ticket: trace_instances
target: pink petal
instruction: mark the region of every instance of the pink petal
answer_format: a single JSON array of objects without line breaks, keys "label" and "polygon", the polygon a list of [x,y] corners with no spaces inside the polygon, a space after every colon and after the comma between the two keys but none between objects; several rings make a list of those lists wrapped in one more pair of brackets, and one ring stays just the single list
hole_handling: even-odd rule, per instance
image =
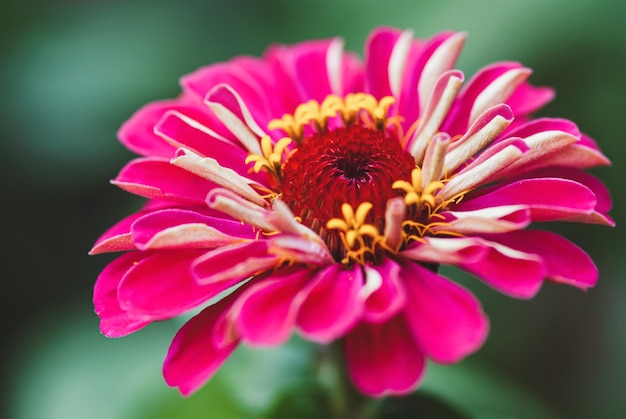
[{"label": "pink petal", "polygon": [[[415,68],[412,72],[419,77],[419,82],[417,89],[419,100],[419,108],[423,110],[429,95],[439,77],[446,72],[453,69],[464,44],[466,38],[466,34],[462,32],[458,33],[446,31],[436,35],[427,42],[420,56]],[[409,92],[409,94],[415,95],[415,91]]]},{"label": "pink petal", "polygon": [[465,289],[415,263],[407,263],[402,266],[402,276],[407,279],[404,281],[408,299],[405,310],[406,317],[410,332],[415,338],[424,354],[439,363],[454,363],[475,351],[482,346],[488,334],[489,324],[477,299]]},{"label": "pink petal", "polygon": [[[234,60],[228,63],[213,64],[202,68],[181,78],[181,84],[184,91],[192,93],[199,99],[205,99],[208,93],[218,86],[226,86],[237,93],[247,108],[261,126],[266,126],[271,118],[266,99],[273,93],[265,89],[265,83],[254,77],[249,70],[251,66],[265,66],[260,60],[249,58],[245,60]],[[232,112],[235,108],[227,106]],[[268,70],[265,75],[271,77]]]},{"label": "pink petal", "polygon": [[436,81],[442,74],[453,68],[464,43],[465,34],[447,31],[438,34],[427,40],[414,39],[411,43],[402,75],[402,85],[397,104],[398,112],[406,121],[403,125],[405,132],[417,120],[424,111],[425,106]]},{"label": "pink petal", "polygon": [[502,233],[510,231],[523,229],[529,225],[531,221],[531,212],[525,205],[509,205],[505,206],[496,206],[470,211],[447,211],[440,214],[445,217],[445,224],[432,227],[431,230],[435,233],[445,234],[447,232],[452,232],[461,233],[465,235],[469,234],[492,233]]},{"label": "pink petal", "polygon": [[304,300],[299,310],[297,318],[297,326],[307,339],[323,343],[328,343],[342,336],[353,327],[360,317],[363,310],[363,302],[359,296],[359,292],[363,285],[363,277],[361,268],[356,266],[349,270],[340,264],[333,264],[317,273],[306,287]]},{"label": "pink petal", "polygon": [[179,209],[166,209],[147,214],[136,220],[132,225],[132,235],[134,243],[142,250],[150,248],[213,248],[233,243],[245,239],[254,239],[255,233],[251,227],[244,225],[240,222],[218,218],[210,217],[194,211]]},{"label": "pink petal", "polygon": [[458,266],[476,275],[492,287],[501,292],[512,297],[526,299],[533,297],[539,290],[546,275],[546,269],[543,261],[533,252],[524,252],[490,241],[478,238],[473,239],[486,248],[483,258],[477,261],[461,261]]},{"label": "pink petal", "polygon": [[322,102],[326,96],[332,93],[339,93],[332,90],[331,86],[332,82],[331,69],[328,65],[328,54],[331,47],[336,40],[321,40],[319,41],[309,41],[298,45],[292,49],[295,81],[300,91],[301,96],[307,100],[313,99]]},{"label": "pink petal", "polygon": [[123,219],[110,228],[100,236],[89,253],[91,255],[109,252],[132,250],[136,249],[134,242],[133,244],[132,236],[130,232],[130,228],[133,222],[147,213],[143,211],[131,215]]},{"label": "pink petal", "polygon": [[[382,264],[373,266],[366,266],[365,269],[367,282],[371,282],[370,275],[376,275],[380,284],[376,289],[368,293],[365,300],[365,305],[363,315],[363,319],[370,323],[381,323],[388,320],[404,308],[406,301],[406,292],[401,282],[400,271],[400,266],[390,259],[386,259]],[[363,291],[367,291],[366,287]]]},{"label": "pink petal", "polygon": [[515,80],[515,84],[510,84],[503,86],[497,91],[491,92],[489,98],[480,99],[484,92],[489,92],[490,88],[496,87],[498,80],[505,76],[511,72],[517,72],[523,69],[521,64],[514,62],[503,62],[492,64],[483,68],[477,73],[472,78],[460,93],[458,98],[446,121],[443,125],[442,130],[449,133],[452,136],[462,134],[466,131],[467,127],[473,122],[472,117],[478,115],[488,108],[501,103],[505,103],[509,96],[514,92],[510,89],[516,88],[525,79]]},{"label": "pink petal", "polygon": [[386,322],[378,324],[360,323],[346,336],[345,345],[346,360],[348,373],[356,387],[362,392],[370,396],[379,397],[389,394],[399,395],[408,394],[417,387],[425,371],[425,361],[424,356],[408,331],[403,316],[397,316]]},{"label": "pink petal", "polygon": [[555,95],[553,88],[543,87],[537,87],[533,86],[528,83],[521,83],[507,101],[507,103],[513,110],[516,116],[526,115],[535,111],[542,107],[553,99]]},{"label": "pink petal", "polygon": [[473,238],[448,238],[424,237],[424,243],[416,242],[400,253],[400,256],[413,260],[436,264],[448,264],[455,265],[464,262],[471,262],[480,260],[484,255],[486,250],[482,244],[478,242]]},{"label": "pink petal", "polygon": [[465,200],[455,207],[454,210],[466,211],[505,205],[523,205],[530,209],[533,221],[552,221],[580,214],[590,214],[596,206],[596,197],[586,186],[571,180],[555,178],[537,178],[520,180],[490,188],[488,192],[483,194],[479,191],[476,196],[468,195]]},{"label": "pink petal", "polygon": [[374,31],[370,34],[365,46],[366,84],[366,88],[368,92],[377,98],[392,95],[388,71],[390,58],[392,54],[393,48],[401,34],[400,30],[388,28],[381,28]]},{"label": "pink petal", "polygon": [[201,286],[196,283],[190,272],[190,265],[198,257],[203,254],[204,250],[180,250],[178,251],[161,251],[138,262],[124,276],[119,286],[118,297],[121,307],[132,315],[145,319],[158,320],[170,318],[183,313],[203,303],[226,289],[221,284],[208,286]]},{"label": "pink petal", "polygon": [[126,147],[135,152],[142,155],[149,156],[170,157],[176,149],[154,134],[154,127],[166,111],[181,106],[181,100],[167,100],[148,104],[136,111],[134,115],[122,125],[118,132],[118,136],[120,140]]},{"label": "pink petal", "polygon": [[272,118],[268,116],[264,117],[264,113],[253,107],[248,106],[248,102],[239,94],[238,90],[227,84],[218,84],[209,91],[205,97],[204,102],[250,153],[262,155],[258,139],[266,135],[265,130],[261,127],[266,127]]},{"label": "pink petal", "polygon": [[119,284],[126,272],[130,269],[137,263],[149,255],[141,252],[130,252],[120,256],[114,260],[102,271],[97,280],[94,289],[93,301],[95,310],[100,319],[100,329],[103,334],[108,337],[121,337],[137,331],[151,322],[145,319],[131,317],[128,312],[122,309],[119,303],[117,294]]},{"label": "pink petal", "polygon": [[204,205],[207,193],[216,185],[187,171],[170,164],[169,161],[156,158],[141,158],[133,160],[124,167],[112,183],[129,192],[152,199],[158,199],[173,200],[189,204]]},{"label": "pink petal", "polygon": [[201,285],[208,285],[212,284],[216,285],[223,284],[222,287],[227,288],[248,278],[254,274],[279,265],[279,258],[273,255],[268,254],[268,243],[262,240],[239,243],[227,246],[223,246],[207,253],[200,257],[192,264],[191,269],[195,282]]},{"label": "pink petal", "polygon": [[449,172],[453,172],[461,165],[469,161],[481,150],[488,145],[513,121],[514,117],[510,108],[506,104],[502,104],[493,107],[484,112],[471,126],[463,136],[450,144],[447,149],[445,160],[445,167]]},{"label": "pink petal", "polygon": [[156,133],[173,146],[189,149],[202,156],[209,156],[215,158],[221,166],[232,168],[239,174],[264,183],[266,178],[266,173],[255,173],[250,171],[250,165],[245,165],[245,160],[248,155],[247,150],[220,136],[197,121],[177,112],[167,112],[154,128]]},{"label": "pink petal", "polygon": [[598,270],[589,255],[577,246],[564,238],[554,233],[546,231],[535,230],[531,231],[519,231],[493,236],[491,239],[519,251],[536,254],[541,257],[546,268],[546,276],[555,282],[572,285],[584,290],[594,286],[598,278]]},{"label": "pink petal", "polygon": [[207,308],[192,318],[178,331],[171,344],[163,365],[163,373],[165,380],[170,387],[178,387],[182,395],[187,396],[196,391],[209,380],[237,346],[239,341],[235,340],[225,345],[219,346],[215,344],[216,336],[219,332],[216,323],[232,302],[232,298],[227,298]]},{"label": "pink petal", "polygon": [[299,307],[302,302],[302,288],[311,275],[310,270],[301,268],[285,273],[281,272],[274,274],[263,280],[250,286],[237,301],[233,314],[237,330],[242,339],[251,344],[267,346],[274,346],[285,342],[289,337],[295,325]]},{"label": "pink petal", "polygon": [[589,214],[579,214],[572,217],[568,217],[565,221],[572,221],[596,224],[601,224],[613,226],[616,223],[606,214],[612,208],[612,200],[608,188],[597,178],[590,174],[576,168],[570,167],[547,167],[523,174],[523,178],[543,178],[547,177],[560,178],[574,181],[583,185],[589,189],[594,195],[597,201],[594,211]]}]

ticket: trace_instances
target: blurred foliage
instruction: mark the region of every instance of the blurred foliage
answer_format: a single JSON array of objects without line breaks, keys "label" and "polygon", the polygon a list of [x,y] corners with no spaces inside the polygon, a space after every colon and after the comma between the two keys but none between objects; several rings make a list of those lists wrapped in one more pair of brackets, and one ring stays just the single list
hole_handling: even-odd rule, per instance
[{"label": "blurred foliage", "polygon": [[[497,60],[518,60],[534,69],[533,84],[554,86],[558,96],[540,114],[570,118],[597,140],[614,165],[593,171],[608,184],[616,201],[612,216],[619,222],[625,205],[622,181],[626,144],[621,138],[622,98],[626,91],[626,46],[625,7],[622,0],[575,1],[555,0],[498,1],[330,0],[278,0],[182,1],[29,0],[5,2],[0,19],[0,120],[3,190],[3,276],[7,301],[2,307],[3,407],[17,418],[132,417],[202,417],[220,405],[234,418],[265,414],[279,416],[294,412],[303,417],[315,407],[324,415],[326,392],[310,379],[310,346],[265,351],[238,351],[210,385],[188,400],[164,386],[158,365],[179,322],[156,324],[134,336],[112,341],[98,335],[97,323],[89,305],[93,282],[110,257],[87,258],[87,250],[102,231],[137,207],[142,201],[117,190],[107,183],[132,155],[115,141],[115,131],[132,112],[147,101],[178,95],[178,78],[200,66],[242,54],[258,55],[271,43],[341,35],[348,49],[360,52],[368,32],[379,24],[410,28],[421,38],[445,29],[466,30],[470,35],[458,65],[468,76],[481,66]],[[621,224],[616,229],[562,224],[553,227],[588,251],[600,267],[600,284],[588,293],[549,284],[530,303],[504,297],[453,269],[444,271],[477,293],[491,319],[492,333],[484,349],[460,366],[430,368],[422,390],[401,403],[380,406],[382,413],[419,406],[446,417],[486,417],[488,410],[502,418],[507,407],[523,413],[522,406],[536,406],[542,413],[555,411],[568,418],[618,418],[626,416],[626,328],[626,311]],[[269,367],[258,376],[246,370],[259,364]],[[501,377],[511,381],[500,389]],[[81,308],[68,312],[67,305]]]}]

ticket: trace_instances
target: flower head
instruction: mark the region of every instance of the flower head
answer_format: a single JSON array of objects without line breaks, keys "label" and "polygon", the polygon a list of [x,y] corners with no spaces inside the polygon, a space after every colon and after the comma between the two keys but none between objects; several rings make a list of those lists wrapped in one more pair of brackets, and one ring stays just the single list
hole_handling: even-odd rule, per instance
[{"label": "flower head", "polygon": [[356,386],[368,395],[401,394],[415,389],[424,373],[425,359],[451,364],[476,351],[486,339],[489,323],[477,299],[469,291],[436,273],[440,264],[457,265],[499,291],[516,298],[532,298],[546,280],[587,289],[595,284],[598,270],[585,252],[566,239],[548,231],[525,229],[533,222],[562,220],[611,225],[609,193],[600,182],[582,169],[609,163],[597,146],[570,121],[559,119],[532,119],[530,114],[554,97],[551,89],[529,85],[530,70],[515,62],[501,62],[483,68],[464,85],[464,74],[453,68],[466,35],[447,31],[427,40],[414,39],[411,33],[382,27],[371,34],[365,48],[365,61],[345,52],[339,39],[271,47],[261,59],[245,57],[199,69],[181,80],[183,93],[176,99],[148,104],[131,117],[118,132],[122,143],[142,156],[124,167],[113,184],[149,199],[144,208],[115,225],[98,240],[91,253],[125,251],[101,272],[95,287],[94,302],[104,335],[116,337],[131,333],[152,322],[206,307],[177,332],[164,363],[165,381],[187,395],[206,382],[239,344],[278,345],[296,331],[309,340],[326,343],[342,338],[349,373]]}]

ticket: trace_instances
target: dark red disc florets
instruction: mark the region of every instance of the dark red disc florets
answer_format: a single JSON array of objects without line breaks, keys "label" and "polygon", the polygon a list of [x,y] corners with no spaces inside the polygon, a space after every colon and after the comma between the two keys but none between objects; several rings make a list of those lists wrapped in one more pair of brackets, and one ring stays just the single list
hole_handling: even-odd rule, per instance
[{"label": "dark red disc florets", "polygon": [[294,214],[300,216],[304,225],[310,225],[316,218],[323,226],[331,218],[342,218],[341,205],[346,202],[356,209],[362,202],[370,202],[374,205],[370,213],[370,222],[378,224],[383,220],[387,200],[400,194],[392,188],[393,182],[400,179],[410,179],[411,172],[415,165],[413,157],[402,149],[397,138],[376,130],[357,125],[353,125],[316,134],[306,139],[284,165],[281,186],[282,198],[292,210]]}]

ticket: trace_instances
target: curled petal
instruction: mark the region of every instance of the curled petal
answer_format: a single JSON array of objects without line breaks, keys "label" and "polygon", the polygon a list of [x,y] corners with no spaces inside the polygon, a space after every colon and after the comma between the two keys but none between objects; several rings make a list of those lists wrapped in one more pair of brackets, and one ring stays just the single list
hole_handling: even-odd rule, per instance
[{"label": "curled petal", "polygon": [[255,236],[253,229],[249,226],[242,225],[240,222],[207,216],[194,211],[179,209],[165,209],[145,215],[135,221],[131,227],[133,241],[141,250],[161,248],[212,248],[229,244],[246,239],[251,239]]},{"label": "curled petal", "polygon": [[261,206],[265,205],[265,200],[249,185],[257,183],[242,176],[230,168],[221,166],[215,159],[207,157],[202,157],[189,150],[179,149],[174,157],[171,161],[172,164],[200,177],[215,183],[234,192],[240,196],[256,204]]},{"label": "curled petal", "polygon": [[166,160],[159,158],[140,158],[132,161],[125,166],[111,183],[129,192],[151,199],[170,200],[195,205],[204,205],[204,201],[207,194],[216,184],[200,178],[194,174],[172,165]]},{"label": "curled petal", "polygon": [[402,257],[418,261],[439,264],[437,263],[456,265],[462,262],[474,262],[479,260],[484,256],[486,249],[473,238],[448,238],[426,237],[423,243],[416,243],[400,253]]},{"label": "curled petal", "polygon": [[481,161],[477,159],[458,174],[449,181],[440,192],[441,197],[445,199],[450,199],[458,194],[475,188],[494,179],[510,165],[521,157],[526,150],[523,144],[514,143],[504,147],[489,157]]},{"label": "curled petal", "polygon": [[538,178],[534,179],[524,179],[491,188],[487,192],[475,197],[469,196],[454,209],[461,211],[465,211],[502,206],[521,205],[530,209],[532,221],[553,221],[581,214],[589,214],[594,210],[597,201],[593,192],[583,185],[572,180],[556,178]]},{"label": "curled petal", "polygon": [[399,265],[388,258],[382,264],[374,266],[365,266],[365,274],[367,279],[373,275],[377,276],[379,284],[376,289],[367,294],[365,299],[363,317],[364,320],[371,323],[381,323],[388,320],[404,308],[406,301],[406,293],[401,281]]},{"label": "curled petal", "polygon": [[142,211],[131,215],[123,219],[110,228],[100,236],[88,254],[93,255],[108,252],[110,252],[133,250],[137,249],[133,241],[130,229],[135,220],[145,215],[147,213]]},{"label": "curled petal", "polygon": [[265,241],[249,241],[241,243],[222,247],[206,253],[202,256],[196,259],[191,266],[191,273],[198,284],[203,285],[207,285],[212,284],[216,285],[223,284],[221,287],[225,289],[242,281],[257,273],[278,265],[279,260],[278,256],[268,254],[268,243]]},{"label": "curled petal", "polygon": [[510,231],[523,229],[531,223],[531,213],[530,209],[523,205],[507,205],[488,207],[472,211],[451,211],[443,213],[446,217],[446,221],[443,225],[431,227],[431,229],[434,233],[451,231],[464,234],[483,233],[502,233]]},{"label": "curled petal", "polygon": [[233,134],[246,148],[250,153],[260,155],[262,154],[258,138],[262,138],[268,134],[258,125],[240,96],[233,88],[225,84],[219,84],[212,89],[207,95],[205,99],[207,106],[211,109],[224,125],[228,127]]},{"label": "curled petal", "polygon": [[445,167],[451,173],[455,171],[458,167],[467,162],[482,149],[491,143],[513,120],[513,114],[510,108],[504,104],[500,104],[487,110],[477,119],[463,136],[449,146],[445,159]]},{"label": "curled petal", "polygon": [[268,232],[275,231],[275,227],[268,218],[271,212],[260,206],[253,203],[226,189],[216,188],[209,193],[206,197],[206,202],[209,207],[227,214],[247,224]]}]

